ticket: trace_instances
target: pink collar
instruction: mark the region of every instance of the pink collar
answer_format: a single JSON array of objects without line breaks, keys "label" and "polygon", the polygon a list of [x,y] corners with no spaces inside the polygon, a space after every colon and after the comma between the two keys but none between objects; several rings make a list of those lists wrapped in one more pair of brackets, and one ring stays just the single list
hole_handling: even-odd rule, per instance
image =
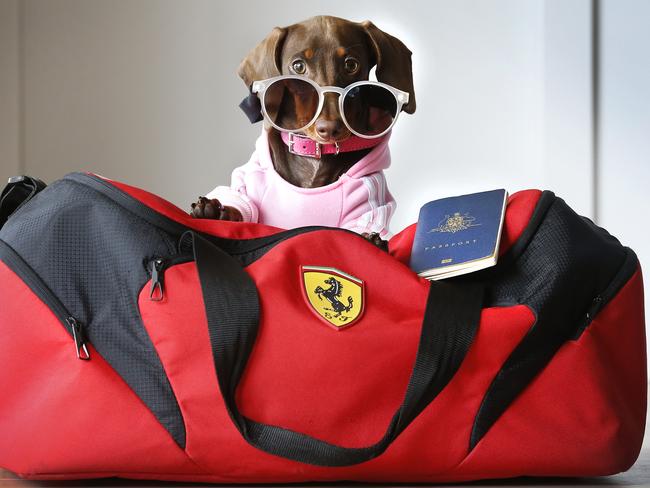
[{"label": "pink collar", "polygon": [[281,137],[283,141],[288,147],[290,153],[319,159],[322,154],[338,154],[344,152],[351,152],[374,147],[381,143],[388,135],[380,137],[371,139],[364,138],[354,135],[338,143],[330,144],[321,144],[309,138],[295,134],[286,132],[281,132]]}]

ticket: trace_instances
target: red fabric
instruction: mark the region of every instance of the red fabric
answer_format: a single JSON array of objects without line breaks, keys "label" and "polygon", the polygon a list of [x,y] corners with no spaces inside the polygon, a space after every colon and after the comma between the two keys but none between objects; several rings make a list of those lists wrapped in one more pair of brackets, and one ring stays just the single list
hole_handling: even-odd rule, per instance
[{"label": "red fabric", "polygon": [[[206,219],[194,219],[189,215],[189,211],[184,211],[170,202],[156,195],[139,188],[128,185],[124,183],[104,178],[108,182],[171,219],[194,229],[214,235],[236,239],[248,239],[270,235],[277,233],[280,229],[266,225],[237,222],[217,221]],[[510,195],[508,199],[506,216],[500,244],[500,255],[507,251],[510,247],[519,237],[525,228],[542,193],[540,190],[523,190]],[[397,234],[393,236],[389,243],[390,254],[401,262],[408,265],[416,224],[412,224]]]},{"label": "red fabric", "polygon": [[[276,246],[266,257],[247,268],[261,292],[263,317],[258,338],[237,395],[241,413],[257,421],[279,425],[349,447],[359,447],[379,441],[403,397],[416,352],[428,284],[378,249],[375,259],[361,260],[367,264],[358,266],[359,258],[348,251],[359,240],[351,235],[329,244],[317,231]],[[458,463],[465,453],[472,420],[487,387],[511,351],[532,325],[534,317],[526,306],[485,310],[478,335],[458,373],[434,404],[395,442],[388,453],[357,467],[332,469],[309,466],[268,455],[248,445],[230,421],[218,391],[201,295],[195,291],[200,287],[194,263],[183,263],[165,271],[166,298],[162,303],[148,300],[148,285],[143,288],[139,302],[144,322],[162,360],[186,421],[188,454],[199,464],[216,473],[234,473],[230,476],[215,475],[214,482],[289,482],[309,479],[332,480],[338,479],[375,480],[425,479]],[[299,264],[318,254],[332,266],[347,270],[356,262],[355,273],[368,284],[365,320],[343,333],[335,332],[308,311],[300,298],[300,279],[283,279],[278,287],[278,277],[300,268]],[[370,286],[379,282],[387,275],[404,294],[395,294],[393,287]],[[411,296],[409,307],[400,306],[404,296]],[[402,347],[386,348],[386,344],[401,343]],[[179,322],[184,324],[183,334],[178,333]]]},{"label": "red fabric", "polygon": [[236,239],[248,239],[275,234],[282,229],[260,224],[237,222],[220,221],[205,219],[197,219],[193,218],[189,215],[189,211],[184,211],[170,202],[156,195],[139,188],[135,187],[116,181],[105,178],[105,180],[121,190],[144,203],[170,219],[199,231],[218,236]]},{"label": "red fabric", "polygon": [[53,314],[13,272],[0,260],[0,301],[1,319],[0,356],[2,363],[0,370],[0,462],[2,466],[26,477],[38,474],[45,476],[58,473],[104,473],[108,476],[114,473],[135,471],[148,472],[153,476],[164,471],[182,472],[196,469],[149,410],[91,346],[92,361],[77,360],[72,338]]},{"label": "red fabric", "polygon": [[[314,467],[267,454],[247,445],[228,417],[218,387],[195,263],[178,264],[165,271],[165,298],[160,302],[149,301],[147,283],[138,298],[141,316],[166,372],[185,421],[187,445],[182,451],[137,397],[94,349],[91,362],[77,361],[70,336],[54,316],[13,272],[0,262],[0,330],[0,392],[0,465],[27,478],[61,479],[118,476],[140,479],[253,483],[352,480],[366,481],[439,482],[525,475],[584,476],[609,474],[627,469],[639,453],[645,419],[646,379],[642,281],[639,270],[576,341],[569,341],[488,432],[471,453],[467,455],[472,424],[484,394],[507,358],[534,323],[534,315],[525,305],[484,309],[476,337],[461,367],[446,388],[380,457],[357,466],[340,468]],[[243,414],[257,421],[278,425],[347,446],[364,446],[378,441],[403,397],[415,356],[429,282],[420,279],[400,261],[408,258],[412,236],[407,230],[391,240],[391,256],[349,233],[330,240],[326,232],[307,233],[281,243],[247,269],[260,291],[262,313],[259,334],[236,399]],[[365,282],[365,315],[358,323],[339,333],[326,325],[309,310],[301,294],[300,266],[324,265],[350,271]],[[278,231],[264,226],[194,220],[172,205],[140,189],[114,184],[172,219],[207,232],[239,238],[266,235]],[[540,193],[532,190],[511,196],[501,249],[509,247],[527,224]]]},{"label": "red fabric", "polygon": [[467,458],[456,468],[443,477],[447,480],[456,480],[527,475],[554,476],[593,476],[614,474],[626,470],[636,461],[643,439],[647,405],[646,348],[643,303],[643,282],[640,269],[612,301],[608,303],[577,341],[568,341],[543,371],[509,408]]}]

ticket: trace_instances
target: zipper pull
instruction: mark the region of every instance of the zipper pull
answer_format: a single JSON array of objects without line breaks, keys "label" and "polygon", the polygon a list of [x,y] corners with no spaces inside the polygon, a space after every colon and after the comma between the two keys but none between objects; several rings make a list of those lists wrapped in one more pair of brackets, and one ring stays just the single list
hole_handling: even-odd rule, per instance
[{"label": "zipper pull", "polygon": [[164,260],[160,258],[152,260],[151,269],[151,282],[150,301],[161,301],[164,296],[164,289],[163,285],[164,281]]},{"label": "zipper pull", "polygon": [[72,329],[73,337],[75,344],[77,358],[81,360],[90,360],[90,356],[87,345],[88,341],[85,331],[80,323],[73,317],[69,317],[65,320]]},{"label": "zipper pull", "polygon": [[592,301],[592,302],[588,311],[586,315],[587,321],[588,322],[590,322],[599,310],[603,299],[600,295],[597,295]]}]

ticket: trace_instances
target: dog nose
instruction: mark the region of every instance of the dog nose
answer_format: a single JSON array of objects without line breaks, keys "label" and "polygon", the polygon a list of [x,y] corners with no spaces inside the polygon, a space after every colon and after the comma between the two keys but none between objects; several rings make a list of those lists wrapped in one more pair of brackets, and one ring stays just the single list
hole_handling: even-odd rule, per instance
[{"label": "dog nose", "polygon": [[315,124],[316,134],[317,132],[318,136],[325,140],[337,139],[342,133],[343,125],[341,121],[337,120],[317,120]]}]

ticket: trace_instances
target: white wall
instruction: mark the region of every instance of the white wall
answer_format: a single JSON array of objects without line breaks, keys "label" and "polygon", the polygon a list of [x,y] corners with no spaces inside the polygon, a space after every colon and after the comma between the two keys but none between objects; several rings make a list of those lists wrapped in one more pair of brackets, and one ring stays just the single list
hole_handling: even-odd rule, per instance
[{"label": "white wall", "polygon": [[0,0],[0,187],[4,186],[4,182],[8,176],[20,173],[19,134],[20,117],[19,108],[19,88],[20,80],[19,57],[19,11],[18,0]]},{"label": "white wall", "polygon": [[647,277],[650,273],[650,34],[650,2],[643,0],[604,0],[602,4],[601,81],[600,154],[598,184],[599,201],[598,212],[600,224],[637,252],[646,274],[646,321],[650,315],[650,294]]},{"label": "white wall", "polygon": [[[413,50],[418,111],[412,116],[405,115],[398,123],[392,143],[394,162],[388,173],[389,184],[399,203],[393,227],[396,231],[416,219],[420,205],[433,198],[456,193],[504,186],[511,191],[529,187],[556,189],[582,212],[591,214],[592,189],[588,183],[574,185],[555,170],[565,149],[573,156],[573,174],[589,170],[590,156],[583,148],[590,121],[583,114],[590,87],[588,81],[588,37],[581,14],[589,5],[588,0],[555,1],[527,0],[410,2],[398,8],[392,1],[246,2],[143,0],[124,2],[76,0],[24,0],[25,46],[25,171],[52,180],[71,170],[89,170],[145,187],[184,207],[218,183],[228,182],[231,169],[247,160],[260,127],[250,125],[236,106],[247,91],[235,73],[239,60],[276,25],[286,25],[315,14],[334,14],[357,20],[369,19],[401,39]],[[567,141],[557,137],[564,129],[553,132],[557,120],[570,120],[575,139]],[[569,73],[569,82],[555,74],[561,68]],[[547,39],[560,36],[562,43],[550,44]],[[574,46],[567,53],[565,41]]]},{"label": "white wall", "polygon": [[221,16],[221,2],[131,1],[126,2],[77,0],[24,1],[25,19],[25,170],[51,181],[72,170],[89,170],[145,187],[185,206],[205,190],[207,181],[224,181],[231,166],[245,158],[256,131],[244,124],[235,106],[242,91],[233,72],[241,53],[235,47],[242,43],[228,38],[237,35]]},{"label": "white wall", "polygon": [[643,218],[650,200],[645,186],[650,182],[649,3],[643,0],[603,0],[600,166],[595,168],[592,133],[591,0],[426,0],[396,3],[390,0],[357,0],[246,2],[198,0],[21,0],[0,0],[0,178],[21,170],[50,181],[74,170],[89,170],[147,188],[184,207],[217,184],[228,182],[231,169],[247,160],[260,127],[251,125],[236,106],[247,91],[234,72],[241,58],[276,25],[286,25],[315,14],[333,14],[356,20],[369,18],[412,48],[418,109],[413,116],[404,115],[397,124],[391,146],[394,160],[387,179],[399,205],[392,229],[397,230],[416,219],[419,206],[430,199],[480,189],[504,187],[511,191],[532,187],[553,189],[584,215],[600,217],[600,223],[638,251],[643,263],[650,259],[650,246]]},{"label": "white wall", "polygon": [[577,0],[547,0],[545,4],[544,67],[542,78],[544,83],[543,116],[544,121],[543,162],[546,187],[565,199],[579,214],[594,217],[596,194],[594,186],[595,171],[594,162],[593,100],[592,39],[592,2]]}]

